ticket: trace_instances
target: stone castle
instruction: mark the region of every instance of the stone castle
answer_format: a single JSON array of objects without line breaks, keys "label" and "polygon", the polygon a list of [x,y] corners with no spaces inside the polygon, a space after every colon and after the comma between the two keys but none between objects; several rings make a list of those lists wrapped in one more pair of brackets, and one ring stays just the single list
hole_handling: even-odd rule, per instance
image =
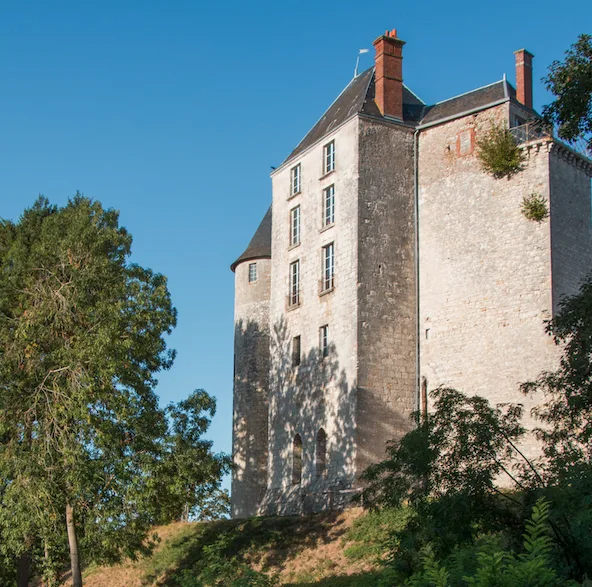
[{"label": "stone castle", "polygon": [[[232,504],[234,518],[271,513],[300,513],[343,506],[359,486],[358,477],[368,465],[384,459],[386,443],[410,430],[414,410],[429,409],[429,390],[444,385],[488,398],[492,403],[522,402],[528,415],[532,406],[520,393],[519,384],[556,365],[560,354],[543,327],[563,296],[574,294],[592,266],[592,242],[590,193],[591,161],[540,130],[532,102],[532,55],[525,50],[516,51],[516,88],[505,79],[433,105],[426,105],[402,83],[402,42],[393,30],[375,40],[375,66],[354,78],[279,168],[272,172],[272,204],[244,253],[231,265],[235,275],[235,347]],[[475,152],[475,142],[496,120],[509,126],[525,156],[524,169],[509,179],[495,179],[483,171]],[[521,211],[523,198],[536,192],[546,200],[550,216],[541,222],[529,221]]]}]

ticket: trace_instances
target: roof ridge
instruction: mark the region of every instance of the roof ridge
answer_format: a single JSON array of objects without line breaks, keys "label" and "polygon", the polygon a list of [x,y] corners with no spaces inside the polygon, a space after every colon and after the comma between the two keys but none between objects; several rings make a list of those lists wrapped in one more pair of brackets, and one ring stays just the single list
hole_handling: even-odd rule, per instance
[{"label": "roof ridge", "polygon": [[420,101],[422,105],[426,106],[426,103],[412,90],[404,83],[403,82],[403,87],[416,98]]},{"label": "roof ridge", "polygon": [[462,93],[441,101],[433,103],[433,107],[434,106],[450,101],[469,94],[478,91],[492,86],[503,82],[503,80],[498,80],[496,81]]}]

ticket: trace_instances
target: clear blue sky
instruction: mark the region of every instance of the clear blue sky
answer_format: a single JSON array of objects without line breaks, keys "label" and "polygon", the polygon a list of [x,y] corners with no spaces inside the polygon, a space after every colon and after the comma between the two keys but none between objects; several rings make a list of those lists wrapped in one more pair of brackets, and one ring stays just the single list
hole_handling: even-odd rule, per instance
[{"label": "clear blue sky", "polygon": [[[21,2],[0,0],[0,217],[16,219],[40,192],[59,205],[78,190],[121,211],[121,221],[134,235],[133,260],[167,275],[175,305],[179,311],[179,324],[169,342],[179,353],[174,369],[161,375],[158,391],[163,403],[179,400],[199,386],[217,397],[219,409],[210,433],[218,450],[230,451],[233,359],[233,276],[228,265],[243,251],[270,202],[270,166],[279,164],[351,79],[358,48],[372,48],[373,38],[394,27],[404,41],[404,79],[425,102],[436,102],[502,78],[504,71],[514,83],[514,50],[524,47],[535,54],[535,106],[549,101],[539,81],[552,60],[559,59],[580,33],[591,32],[592,3],[588,0],[521,2],[348,2],[198,2],[180,1]],[[362,56],[361,70],[372,64],[372,52]]]}]

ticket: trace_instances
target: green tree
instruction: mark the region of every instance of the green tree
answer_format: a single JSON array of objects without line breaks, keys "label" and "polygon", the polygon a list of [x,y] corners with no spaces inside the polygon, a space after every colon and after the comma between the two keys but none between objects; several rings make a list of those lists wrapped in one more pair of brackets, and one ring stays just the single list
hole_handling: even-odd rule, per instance
[{"label": "green tree", "polygon": [[548,122],[557,125],[559,137],[571,142],[581,137],[587,137],[588,148],[592,153],[592,35],[582,34],[574,45],[567,51],[564,62],[554,61],[550,67],[549,72],[544,81],[547,88],[556,97],[554,101],[543,109],[543,115]]},{"label": "green tree", "polygon": [[1,516],[8,517],[7,504],[18,503],[27,511],[2,529],[9,543],[36,536],[49,551],[56,546],[55,525],[66,525],[74,586],[81,586],[80,551],[92,547],[99,559],[113,559],[139,550],[151,520],[145,505],[155,497],[153,477],[160,461],[162,439],[166,434],[166,419],[154,392],[156,372],[171,367],[175,352],[168,350],[164,338],[176,324],[176,311],[172,305],[164,276],[129,262],[132,238],[118,223],[118,214],[78,194],[60,209],[41,198],[15,223],[3,222],[0,236],[0,427],[5,441],[0,452],[0,466],[10,483],[3,495]]},{"label": "green tree", "polygon": [[203,390],[195,390],[188,398],[176,404],[171,404],[166,408],[169,424],[169,430],[166,438],[164,454],[158,478],[169,485],[166,493],[169,497],[168,505],[160,504],[160,512],[164,522],[174,519],[186,521],[193,517],[202,518],[222,517],[228,512],[226,494],[219,489],[222,475],[230,471],[231,461],[227,455],[212,455],[212,442],[202,438],[216,410],[216,401]]}]

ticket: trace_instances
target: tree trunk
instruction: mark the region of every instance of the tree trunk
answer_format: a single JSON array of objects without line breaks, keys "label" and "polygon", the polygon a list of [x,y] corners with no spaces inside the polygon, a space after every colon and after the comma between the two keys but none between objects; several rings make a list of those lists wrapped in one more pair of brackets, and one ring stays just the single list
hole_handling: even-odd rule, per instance
[{"label": "tree trunk", "polygon": [[71,564],[72,582],[73,587],[83,587],[80,565],[77,539],[72,506],[67,502],[66,509],[66,520]]},{"label": "tree trunk", "polygon": [[28,587],[31,570],[31,559],[30,554],[27,552],[21,555],[18,561],[17,566],[17,587]]}]

